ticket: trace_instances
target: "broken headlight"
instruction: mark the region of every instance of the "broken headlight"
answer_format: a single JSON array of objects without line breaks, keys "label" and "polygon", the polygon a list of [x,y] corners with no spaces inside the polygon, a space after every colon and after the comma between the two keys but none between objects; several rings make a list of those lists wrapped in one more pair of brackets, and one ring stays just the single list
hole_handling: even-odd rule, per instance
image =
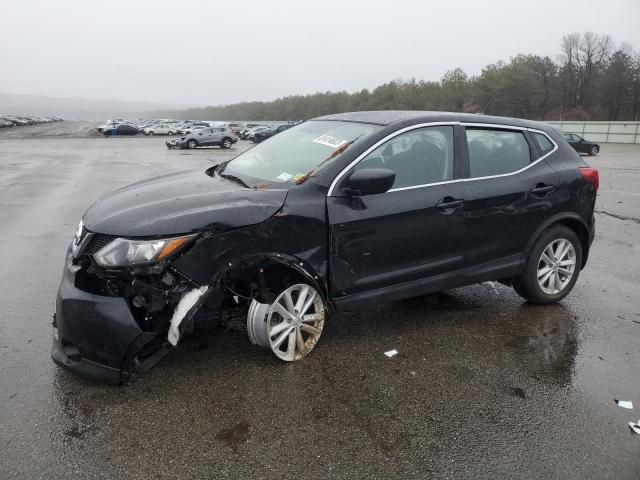
[{"label": "broken headlight", "polygon": [[184,248],[196,235],[183,236],[164,239],[146,240],[134,240],[119,238],[114,240],[94,254],[94,259],[100,266],[107,267],[119,267],[143,264],[164,260],[175,254]]},{"label": "broken headlight", "polygon": [[77,254],[80,247],[81,241],[83,240],[85,232],[84,225],[82,219],[81,219],[77,228],[74,234],[71,246],[73,256],[75,258]]}]

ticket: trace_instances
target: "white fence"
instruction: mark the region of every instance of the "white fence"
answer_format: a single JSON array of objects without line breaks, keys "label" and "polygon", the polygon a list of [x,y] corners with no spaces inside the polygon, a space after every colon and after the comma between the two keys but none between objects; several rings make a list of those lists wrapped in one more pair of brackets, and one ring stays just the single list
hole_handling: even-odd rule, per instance
[{"label": "white fence", "polygon": [[563,132],[577,134],[590,141],[602,143],[613,143],[640,144],[640,122],[627,122],[621,121],[611,122],[591,121],[587,122],[573,121],[558,121],[560,122],[549,121],[548,123],[560,127]]}]

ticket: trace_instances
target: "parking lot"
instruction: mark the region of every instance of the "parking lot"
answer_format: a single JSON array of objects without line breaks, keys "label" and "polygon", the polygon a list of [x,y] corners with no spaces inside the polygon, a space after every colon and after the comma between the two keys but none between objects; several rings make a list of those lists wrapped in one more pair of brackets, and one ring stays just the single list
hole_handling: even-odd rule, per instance
[{"label": "parking lot", "polygon": [[[572,294],[559,305],[544,307],[525,304],[509,287],[490,283],[332,316],[315,351],[301,362],[288,364],[250,344],[240,322],[202,326],[142,378],[126,388],[91,384],[58,369],[50,360],[51,319],[65,251],[83,211],[101,194],[145,177],[186,169],[203,169],[215,161],[230,158],[251,145],[243,140],[229,149],[167,150],[161,137],[103,138],[89,133],[91,125],[76,121],[0,132],[0,265],[0,478],[427,478],[593,478],[636,479],[640,477],[640,436],[632,435],[627,424],[640,418],[640,146],[603,145],[600,156],[585,159],[600,171],[596,237],[589,261]],[[613,399],[633,400],[635,410],[620,409]],[[392,348],[400,353],[391,359],[383,354]]]}]

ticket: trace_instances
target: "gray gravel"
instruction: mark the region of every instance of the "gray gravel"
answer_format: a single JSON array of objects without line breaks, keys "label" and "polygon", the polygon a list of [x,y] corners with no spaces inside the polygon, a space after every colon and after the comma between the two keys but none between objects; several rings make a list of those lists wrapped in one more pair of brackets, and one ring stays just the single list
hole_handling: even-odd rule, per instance
[{"label": "gray gravel", "polygon": [[[49,325],[66,246],[84,209],[100,194],[141,178],[187,168],[203,168],[248,146],[242,143],[230,150],[167,151],[161,138],[66,138],[88,126],[64,122],[55,138],[7,135],[0,131],[0,265],[0,478],[364,478],[591,478],[636,479],[640,477],[640,436],[632,436],[626,422],[640,418],[640,298],[640,147],[604,145],[600,157],[587,160],[601,170],[596,239],[589,262],[572,295],[559,305],[544,308],[525,304],[507,287],[489,283],[335,316],[327,323],[323,337],[311,356],[299,363],[283,364],[266,351],[251,346],[240,328],[202,327],[139,381],[123,389],[92,384],[59,370],[49,359],[51,329]],[[625,410],[614,405],[615,398],[635,401],[636,410]],[[390,359],[382,354],[393,347],[401,353]]]}]

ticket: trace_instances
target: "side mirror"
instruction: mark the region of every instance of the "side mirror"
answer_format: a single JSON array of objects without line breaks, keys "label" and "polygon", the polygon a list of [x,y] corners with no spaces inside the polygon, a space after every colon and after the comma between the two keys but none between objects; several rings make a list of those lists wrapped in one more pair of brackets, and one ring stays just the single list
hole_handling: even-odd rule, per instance
[{"label": "side mirror", "polygon": [[347,181],[347,190],[351,195],[360,196],[378,194],[386,192],[391,188],[395,180],[395,173],[389,169],[377,168],[357,170],[351,174]]}]

